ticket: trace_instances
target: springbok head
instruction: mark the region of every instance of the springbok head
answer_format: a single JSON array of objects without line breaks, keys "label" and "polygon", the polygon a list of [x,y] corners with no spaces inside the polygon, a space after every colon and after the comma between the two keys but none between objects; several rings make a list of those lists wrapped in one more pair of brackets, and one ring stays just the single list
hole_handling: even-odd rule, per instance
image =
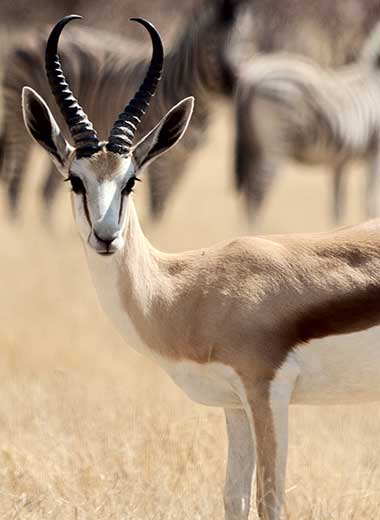
[{"label": "springbok head", "polygon": [[66,122],[75,146],[68,143],[46,103],[37,92],[28,87],[23,87],[22,100],[24,122],[31,136],[47,151],[61,174],[71,183],[73,213],[83,240],[99,254],[110,255],[123,248],[125,230],[128,218],[128,201],[139,171],[178,142],[186,130],[193,111],[194,99],[190,97],[183,100],[171,109],[153,129],[138,142],[134,143],[136,131],[156,90],[163,69],[164,51],[160,34],[150,22],[140,18],[131,18],[146,28],[151,37],[153,49],[151,61],[144,80],[133,98],[120,114],[112,128],[107,142],[100,142],[93,126],[71,91],[62,69],[58,52],[58,42],[63,29],[68,22],[82,17],[72,14],[61,19],[53,29],[48,39],[45,58],[46,71],[51,90]]}]

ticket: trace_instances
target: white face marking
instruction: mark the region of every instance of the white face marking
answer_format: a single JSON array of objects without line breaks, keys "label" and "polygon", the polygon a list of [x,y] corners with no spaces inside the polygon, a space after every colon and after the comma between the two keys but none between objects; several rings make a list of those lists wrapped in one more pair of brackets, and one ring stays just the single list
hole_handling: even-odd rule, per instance
[{"label": "white face marking", "polygon": [[82,240],[99,253],[113,253],[121,249],[124,245],[124,231],[126,223],[126,211],[129,195],[121,193],[129,180],[135,174],[131,158],[113,156],[111,161],[107,161],[107,157],[104,153],[104,161],[102,156],[97,160],[93,157],[74,160],[70,170],[70,175],[79,177],[85,187],[85,193],[72,193],[74,215]]}]

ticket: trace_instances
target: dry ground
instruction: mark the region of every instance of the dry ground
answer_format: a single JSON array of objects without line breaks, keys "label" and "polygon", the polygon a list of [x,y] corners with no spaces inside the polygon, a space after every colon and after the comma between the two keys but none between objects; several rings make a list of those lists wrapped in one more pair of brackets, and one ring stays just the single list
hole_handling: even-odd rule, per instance
[{"label": "dry ground", "polygon": [[[42,218],[34,204],[39,160],[37,156],[35,164],[35,177],[26,194],[23,222],[9,223],[2,210],[0,270],[1,275],[0,324],[0,519],[115,520],[210,520],[222,518],[222,492],[226,455],[226,443],[222,411],[192,404],[160,370],[128,348],[113,329],[99,309],[86,267],[80,244],[72,224],[67,193],[62,195],[55,219]],[[373,520],[380,518],[380,417],[378,404],[354,407],[310,408],[299,407],[291,411],[289,466],[287,484],[287,519],[296,520]],[[231,187],[229,136],[224,130],[228,125],[228,116],[222,113],[215,123],[207,145],[197,156],[163,222],[154,226],[144,214],[143,187],[138,187],[137,202],[146,232],[157,246],[171,251],[205,245],[243,232],[246,227]],[[328,212],[329,178],[324,172],[300,172],[291,167],[279,181],[257,228],[260,232],[273,232],[326,229],[329,225]],[[349,222],[361,220],[362,169],[356,167],[350,178]]]}]

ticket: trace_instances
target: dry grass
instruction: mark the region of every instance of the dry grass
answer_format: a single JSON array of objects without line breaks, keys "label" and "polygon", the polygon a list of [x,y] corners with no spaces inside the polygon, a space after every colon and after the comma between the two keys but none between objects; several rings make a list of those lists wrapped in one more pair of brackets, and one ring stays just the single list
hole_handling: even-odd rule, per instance
[{"label": "dry grass", "polygon": [[[226,445],[223,416],[219,410],[197,406],[189,401],[160,370],[128,349],[99,310],[79,242],[72,225],[67,197],[62,196],[57,219],[44,223],[33,203],[33,182],[27,191],[27,211],[22,223],[10,224],[3,215],[0,234],[2,249],[0,268],[2,275],[0,311],[0,386],[0,519],[62,519],[173,520],[222,518],[222,494]],[[379,449],[380,421],[378,405],[358,407],[296,408],[291,413],[290,453],[287,486],[288,518],[294,520],[379,519],[380,493]],[[153,226],[144,215],[144,202],[140,185],[137,201],[146,231],[156,245],[168,250],[178,250],[207,244],[242,232],[245,225],[230,187],[228,137],[222,129],[228,125],[226,115],[222,114],[216,123],[207,147],[193,162],[191,171],[161,225]],[[261,232],[325,229],[328,225],[328,178],[320,172],[301,174],[291,170],[280,181],[257,228]],[[361,174],[357,168],[350,179],[350,221],[360,220]]]}]

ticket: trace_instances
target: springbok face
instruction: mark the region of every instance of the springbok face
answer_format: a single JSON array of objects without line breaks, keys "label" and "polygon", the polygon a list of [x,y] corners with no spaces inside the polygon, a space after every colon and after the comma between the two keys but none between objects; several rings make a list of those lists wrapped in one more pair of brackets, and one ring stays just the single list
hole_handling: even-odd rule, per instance
[{"label": "springbok face", "polygon": [[69,21],[80,17],[71,15],[64,18],[55,26],[48,39],[46,51],[46,70],[51,89],[66,121],[75,144],[71,146],[65,139],[45,101],[32,88],[24,87],[22,97],[23,114],[26,127],[33,138],[47,151],[61,174],[71,183],[73,212],[82,239],[99,254],[110,255],[123,248],[124,242],[124,232],[127,222],[127,208],[129,198],[140,170],[179,141],[186,130],[193,111],[194,99],[190,97],[183,100],[171,109],[163,118],[155,128],[135,145],[133,141],[137,128],[148,107],[161,75],[164,57],[163,45],[159,34],[152,24],[142,19],[132,19],[144,25],[151,37],[153,46],[152,59],[145,79],[137,93],[119,116],[112,129],[107,142],[100,142],[92,125],[71,92],[64,76],[60,63],[57,49],[60,35],[64,27]]}]

